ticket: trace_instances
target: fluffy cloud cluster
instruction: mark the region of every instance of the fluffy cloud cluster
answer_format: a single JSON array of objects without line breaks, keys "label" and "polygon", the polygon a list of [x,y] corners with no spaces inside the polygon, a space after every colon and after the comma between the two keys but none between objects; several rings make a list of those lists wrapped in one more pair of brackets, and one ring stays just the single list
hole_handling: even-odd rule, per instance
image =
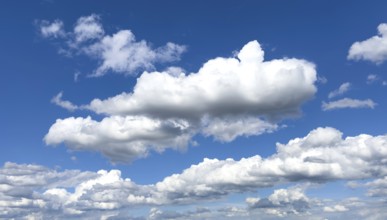
[{"label": "fluffy cloud cluster", "polygon": [[43,37],[48,38],[59,38],[66,41],[65,47],[60,50],[61,53],[68,54],[82,54],[97,60],[100,65],[90,76],[101,76],[111,71],[122,74],[129,75],[134,75],[143,70],[153,70],[156,63],[165,63],[179,60],[182,53],[186,50],[185,46],[169,42],[164,46],[156,48],[152,48],[149,43],[144,40],[137,41],[133,33],[129,30],[120,30],[116,33],[111,35],[106,35],[98,15],[92,14],[92,15],[79,18],[71,32],[65,33],[63,21],[57,20],[52,22],[42,21],[40,25],[40,32]]},{"label": "fluffy cloud cluster", "polygon": [[[151,205],[192,204],[205,201],[212,201],[234,193],[253,192],[260,188],[264,188],[286,183],[309,182],[321,183],[338,180],[355,180],[368,179],[373,180],[365,185],[370,188],[369,195],[384,196],[379,190],[385,190],[387,171],[387,135],[379,136],[361,135],[343,138],[341,132],[332,128],[317,128],[304,137],[292,139],[286,144],[277,143],[277,153],[267,158],[261,158],[259,155],[239,160],[229,159],[224,160],[212,159],[206,159],[202,162],[186,169],[179,174],[174,174],[165,178],[161,181],[150,185],[139,185],[128,179],[123,179],[119,170],[91,172],[84,172],[67,170],[60,172],[35,165],[22,165],[7,163],[0,170],[0,217],[8,218],[35,213],[44,212],[53,215],[82,217],[91,213],[106,212],[111,214],[132,206]],[[282,189],[277,190],[270,196],[265,199],[252,198],[246,199],[250,209],[260,209],[265,208],[265,212],[280,215],[287,213],[300,214],[305,212],[311,206],[312,202],[304,193],[302,188],[295,187],[286,190]],[[341,206],[327,205],[325,209],[326,213],[335,212],[343,212],[348,209]]]},{"label": "fluffy cloud cluster", "polygon": [[368,193],[369,196],[378,197],[383,197],[387,196],[387,177],[382,178],[378,179],[369,182],[364,185],[369,188]]},{"label": "fluffy cloud cluster", "polygon": [[173,175],[156,184],[156,188],[164,193],[169,192],[165,195],[174,201],[184,202],[188,199],[216,198],[234,192],[244,192],[258,188],[267,187],[286,182],[305,181],[311,181],[320,182],[343,179],[381,178],[387,174],[387,167],[384,158],[387,154],[387,136],[380,136],[374,137],[367,135],[361,135],[342,139],[342,133],[332,128],[319,128],[310,132],[306,137],[293,139],[286,144],[277,144],[277,153],[266,159],[256,156],[242,159],[238,161],[231,159],[224,160],[206,159],[201,163],[185,170],[180,174]]},{"label": "fluffy cloud cluster", "polygon": [[219,198],[230,193],[251,191],[263,187],[269,187],[281,183],[300,181],[311,181],[320,182],[343,179],[381,178],[387,174],[386,162],[384,159],[387,155],[387,136],[377,136],[361,135],[342,139],[342,133],[332,128],[319,128],[310,132],[306,137],[293,139],[287,144],[277,144],[277,153],[270,157],[265,159],[257,155],[249,158],[244,158],[238,161],[231,159],[224,160],[208,159],[185,170],[180,174],[175,174],[154,185],[155,194],[149,197],[153,201],[160,201],[157,203],[188,203],[194,200],[205,200]]},{"label": "fluffy cloud cluster", "polygon": [[45,138],[46,144],[53,145],[65,142],[70,148],[96,150],[101,152],[112,160],[124,162],[137,157],[143,157],[151,150],[157,149],[161,151],[167,148],[181,148],[188,145],[191,137],[196,134],[200,133],[206,136],[212,136],[219,141],[231,141],[237,137],[255,135],[276,130],[278,126],[276,121],[299,114],[301,105],[315,94],[316,71],[314,65],[308,61],[297,59],[280,59],[268,61],[264,61],[264,53],[257,41],[251,41],[243,47],[236,58],[215,58],[205,63],[197,73],[186,74],[182,73],[176,75],[176,68],[172,72],[145,72],[139,77],[132,93],[123,93],[105,100],[93,99],[90,104],[82,106],[75,106],[68,102],[61,99],[61,93],[52,100],[59,105],[71,110],[75,108],[87,109],[99,114],[108,115],[101,121],[96,121],[89,118],[69,118],[57,121],[50,129]]},{"label": "fluffy cloud cluster", "polygon": [[357,60],[367,60],[379,64],[383,62],[387,59],[387,24],[383,23],[378,26],[378,35],[372,37],[366,40],[354,43],[350,48],[348,54],[348,59]]},{"label": "fluffy cloud cluster", "polygon": [[[41,214],[42,210],[46,210],[50,206],[55,207],[55,203],[57,204],[56,208],[61,209],[62,208],[60,203],[53,201],[51,202],[47,200],[41,190],[59,187],[72,187],[85,181],[91,178],[95,178],[97,174],[90,172],[82,172],[75,170],[60,172],[36,165],[28,165],[22,164],[6,163],[0,170],[0,218],[9,219],[25,217],[37,213]],[[71,215],[71,209],[69,211]]]}]

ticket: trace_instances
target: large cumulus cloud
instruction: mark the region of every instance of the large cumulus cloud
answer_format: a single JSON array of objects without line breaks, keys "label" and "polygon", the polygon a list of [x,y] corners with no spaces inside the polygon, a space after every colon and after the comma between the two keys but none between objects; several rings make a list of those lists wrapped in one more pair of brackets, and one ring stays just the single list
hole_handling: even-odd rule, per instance
[{"label": "large cumulus cloud", "polygon": [[[220,57],[207,61],[197,73],[186,74],[182,73],[178,74],[167,71],[161,72],[144,72],[137,80],[132,93],[124,93],[103,100],[99,99],[92,100],[89,104],[81,106],[74,106],[69,102],[60,99],[56,102],[70,104],[76,109],[87,109],[106,116],[102,121],[95,121],[90,118],[69,118],[57,121],[50,129],[45,138],[46,143],[50,145],[64,142],[71,148],[79,149],[85,148],[102,152],[113,161],[129,161],[137,157],[142,157],[155,148],[178,148],[189,144],[190,138],[186,138],[200,133],[214,138],[221,141],[233,141],[236,137],[255,135],[276,130],[281,119],[292,117],[299,114],[301,105],[313,96],[317,90],[315,84],[317,77],[315,65],[305,60],[297,59],[280,59],[264,61],[264,52],[257,41],[251,41],[242,48],[235,58],[224,58]],[[143,119],[157,125],[150,128],[141,125]],[[110,133],[116,133],[121,135],[101,135],[101,130],[107,130],[108,126]],[[140,135],[149,132],[166,135]],[[168,136],[171,132],[175,134],[176,140]],[[142,146],[138,151],[131,150],[136,146]],[[114,156],[118,152],[123,157],[119,158]],[[162,146],[155,146],[155,142],[160,142]],[[85,135],[91,141],[86,142]],[[123,123],[106,123],[115,121]],[[168,126],[159,125],[168,123]],[[134,125],[138,125],[135,130]],[[185,145],[182,140],[186,141]]]}]

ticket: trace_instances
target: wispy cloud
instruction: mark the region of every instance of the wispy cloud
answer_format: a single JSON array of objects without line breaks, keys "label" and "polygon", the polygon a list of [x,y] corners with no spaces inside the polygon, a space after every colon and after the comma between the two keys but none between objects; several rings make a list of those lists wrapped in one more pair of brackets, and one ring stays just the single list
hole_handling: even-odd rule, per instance
[{"label": "wispy cloud", "polygon": [[367,77],[367,84],[371,84],[379,80],[379,79],[378,75],[374,74],[369,74]]},{"label": "wispy cloud", "polygon": [[373,109],[378,104],[376,103],[370,99],[363,100],[347,98],[342,98],[344,99],[336,100],[338,101],[324,102],[322,104],[322,110],[325,111],[337,109],[348,108],[369,108]]},{"label": "wispy cloud", "polygon": [[65,32],[63,28],[64,25],[62,21],[60,20],[56,20],[52,22],[51,22],[44,20],[37,23],[39,23],[40,32],[43,37],[48,38],[58,38],[65,37]]},{"label": "wispy cloud", "polygon": [[106,74],[111,71],[117,73],[127,75],[136,75],[141,71],[148,70],[146,71],[154,70],[157,63],[167,63],[180,60],[181,55],[187,50],[186,46],[169,42],[165,45],[154,49],[147,41],[143,40],[137,41],[132,31],[126,29],[120,30],[112,35],[106,34],[101,22],[100,16],[93,14],[89,16],[80,17],[77,21],[73,30],[69,32],[65,32],[63,22],[58,19],[52,22],[44,21],[40,22],[40,31],[43,37],[50,38],[58,38],[62,41],[63,45],[60,49],[60,53],[68,56],[77,55],[85,55],[92,59],[96,59],[100,65],[89,76],[99,77]]},{"label": "wispy cloud", "polygon": [[383,79],[383,78],[378,75],[374,74],[371,74],[367,76],[367,81],[365,82],[369,85],[377,83],[380,85],[385,86],[387,85],[387,81]]},{"label": "wispy cloud", "polygon": [[59,93],[51,99],[51,102],[69,111],[73,111],[78,109],[80,108],[69,101],[65,100],[62,99],[63,95],[63,92],[61,92]]},{"label": "wispy cloud", "polygon": [[333,98],[337,96],[342,95],[348,91],[349,91],[351,87],[351,83],[348,82],[341,84],[339,88],[329,93],[328,98]]}]

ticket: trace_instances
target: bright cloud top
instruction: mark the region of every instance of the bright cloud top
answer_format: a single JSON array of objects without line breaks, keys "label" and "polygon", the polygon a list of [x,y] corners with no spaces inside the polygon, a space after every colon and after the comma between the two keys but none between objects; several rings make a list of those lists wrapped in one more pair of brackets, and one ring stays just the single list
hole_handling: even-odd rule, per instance
[{"label": "bright cloud top", "polygon": [[93,14],[89,16],[80,17],[75,24],[73,31],[65,33],[62,21],[56,20],[50,24],[48,21],[41,22],[40,31],[43,37],[49,37],[60,38],[66,42],[64,46],[59,52],[69,54],[81,54],[86,55],[93,59],[96,59],[100,65],[90,76],[100,76],[104,75],[110,71],[126,75],[135,75],[144,70],[155,70],[155,63],[166,63],[179,60],[182,53],[186,50],[185,46],[169,42],[165,45],[154,49],[145,40],[137,41],[134,34],[129,30],[121,30],[111,35],[106,35],[98,15]]},{"label": "bright cloud top", "polygon": [[366,40],[353,43],[349,50],[347,58],[353,60],[367,60],[379,64],[383,62],[387,59],[387,24],[383,23],[378,26],[378,35],[372,37]]},{"label": "bright cloud top", "polygon": [[[214,138],[221,141],[231,141],[239,136],[245,136],[256,135],[277,129],[276,121],[296,115],[300,112],[301,105],[313,96],[317,90],[315,85],[316,79],[316,72],[314,64],[302,59],[278,59],[264,62],[264,52],[257,41],[251,41],[244,46],[236,58],[217,58],[207,61],[198,72],[186,75],[167,72],[145,72],[139,77],[132,93],[123,93],[105,100],[95,99],[89,104],[81,107],[107,116],[100,123],[89,118],[69,118],[57,121],[50,129],[45,138],[46,143],[50,145],[65,142],[70,148],[96,150],[102,152],[112,160],[129,161],[137,157],[144,157],[149,151],[157,148],[161,151],[166,148],[180,148],[187,145],[191,136],[200,133]],[[71,106],[65,101],[58,99],[58,105]],[[143,119],[154,125],[150,128],[142,123]],[[149,132],[161,135],[142,135]],[[111,155],[120,155],[127,158],[118,158]],[[98,135],[103,133],[107,135]]]},{"label": "bright cloud top", "polygon": [[252,41],[245,45],[239,53],[238,58],[218,58],[210,60],[196,73],[192,73],[188,75],[182,74],[176,77],[166,72],[159,72],[143,73],[138,79],[133,93],[123,93],[117,96],[104,100],[96,99],[91,102],[88,108],[100,114],[118,115],[145,114],[160,117],[176,117],[199,118],[205,115],[218,117],[227,115],[234,112],[238,114],[257,114],[271,116],[281,115],[286,113],[293,114],[298,112],[300,104],[313,96],[317,89],[314,84],[316,80],[315,66],[308,61],[297,59],[281,59],[269,61],[263,61],[264,53],[257,41]]},{"label": "bright cloud top", "polygon": [[[42,213],[46,216],[54,215],[56,216],[79,217],[111,211],[116,215],[135,205],[156,205],[160,206],[172,204],[191,204],[223,198],[234,193],[255,191],[260,188],[264,188],[286,183],[302,182],[315,182],[319,183],[338,180],[360,180],[369,179],[374,181],[364,185],[371,188],[368,194],[372,196],[380,190],[385,189],[387,170],[386,162],[387,152],[387,135],[373,136],[363,134],[356,136],[343,138],[341,132],[333,128],[317,128],[304,137],[290,140],[287,144],[277,144],[277,153],[267,158],[262,158],[258,155],[240,160],[228,159],[224,160],[212,159],[206,159],[197,165],[193,165],[179,174],[174,174],[165,178],[161,181],[150,185],[139,185],[128,179],[123,179],[119,170],[91,172],[84,172],[67,170],[60,172],[35,165],[22,165],[7,163],[0,170],[0,205],[0,217],[8,218],[25,216],[32,213]],[[298,213],[308,209],[311,201],[301,189],[294,188],[286,190],[277,190],[266,199],[250,198],[246,200],[251,209],[266,208],[283,210],[290,209]],[[326,212],[346,211],[347,208],[335,206],[326,208]]]}]

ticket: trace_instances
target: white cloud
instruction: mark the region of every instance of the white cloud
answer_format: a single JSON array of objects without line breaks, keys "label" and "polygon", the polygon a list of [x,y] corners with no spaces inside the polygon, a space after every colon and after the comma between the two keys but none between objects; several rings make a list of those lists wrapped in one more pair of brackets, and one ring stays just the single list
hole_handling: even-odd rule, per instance
[{"label": "white cloud", "polygon": [[79,78],[81,74],[81,72],[77,71],[74,73],[74,78],[73,76],[74,82],[79,82]]},{"label": "white cloud", "polygon": [[372,37],[366,40],[358,42],[353,43],[349,50],[347,58],[354,60],[367,60],[379,64],[383,62],[387,59],[387,24],[383,23],[378,26],[378,35]]},{"label": "white cloud", "polygon": [[88,40],[97,39],[101,38],[104,35],[104,31],[101,23],[100,22],[100,18],[98,15],[92,14],[93,15],[82,17],[78,19],[74,28],[74,32],[75,38],[76,43],[80,43]]},{"label": "white cloud", "polygon": [[71,101],[62,100],[63,94],[63,92],[61,92],[59,93],[51,99],[51,102],[69,111],[73,111],[78,109],[79,107],[70,102]]},{"label": "white cloud", "polygon": [[377,104],[373,101],[371,99],[361,100],[348,98],[344,98],[336,101],[327,102],[329,103],[324,102],[322,103],[322,107],[323,111],[345,108],[369,108],[374,109]]},{"label": "white cloud", "polygon": [[220,116],[229,114],[234,111],[238,114],[255,114],[275,116],[287,113],[291,114],[298,111],[301,103],[311,98],[317,90],[314,84],[316,80],[315,66],[311,63],[304,60],[294,59],[281,59],[269,61],[263,61],[263,52],[257,40],[244,45],[237,58],[216,58],[205,63],[198,73],[192,73],[188,75],[180,74],[177,78],[166,72],[145,72],[138,78],[137,83],[132,93],[123,93],[105,100],[95,99],[90,103],[89,108],[97,113],[126,115],[127,114],[146,114],[161,117],[185,117],[196,118],[206,114],[213,116]]},{"label": "white cloud", "polygon": [[378,83],[380,85],[385,86],[387,85],[387,81],[386,81],[378,75],[374,74],[370,74],[367,76],[367,80],[366,83],[370,85],[371,84]]},{"label": "white cloud", "polygon": [[[142,157],[147,155],[149,150],[171,148],[177,148],[176,139],[180,146],[186,146],[192,136],[200,133],[206,136],[212,136],[219,141],[231,141],[240,136],[258,135],[267,132],[272,132],[278,128],[277,122],[284,118],[294,117],[299,114],[301,105],[316,93],[316,75],[315,66],[308,61],[296,59],[278,59],[264,62],[263,51],[257,41],[252,41],[245,45],[239,53],[237,58],[215,58],[205,63],[198,73],[193,73],[186,75],[182,73],[178,74],[176,68],[170,68],[163,72],[145,72],[139,77],[132,93],[123,93],[105,100],[95,99],[88,105],[81,106],[80,109],[89,109],[99,114],[108,115],[100,122],[83,118],[58,120],[51,128],[45,139],[47,144],[58,144],[63,142],[71,148],[80,149],[96,150],[102,152],[112,160],[117,161],[116,156],[131,158],[135,155]],[[141,125],[143,119],[156,125],[151,129]],[[123,138],[119,135],[95,135],[109,133],[130,135],[131,138]],[[108,125],[109,131],[98,132]],[[144,138],[143,133],[154,133]],[[136,124],[139,126],[135,127],[124,123]],[[119,120],[120,123],[106,123]],[[52,137],[57,137],[54,142]]]},{"label": "white cloud", "polygon": [[186,51],[186,46],[169,42],[165,45],[157,48],[152,48],[150,44],[144,40],[137,41],[134,35],[130,30],[124,29],[110,35],[105,33],[99,15],[93,14],[89,16],[80,17],[77,21],[72,32],[65,33],[63,29],[63,22],[59,20],[50,23],[47,21],[42,21],[40,25],[40,31],[44,37],[63,37],[64,45],[59,49],[60,53],[71,57],[73,55],[85,55],[92,59],[97,60],[100,65],[89,75],[95,77],[104,75],[110,71],[126,75],[135,75],[145,70],[149,71],[154,70],[156,64],[172,62],[180,60],[180,55]]},{"label": "white cloud", "polygon": [[349,210],[344,206],[342,205],[336,205],[332,207],[325,206],[327,207],[324,207],[324,211],[327,212],[344,212]]},{"label": "white cloud", "polygon": [[178,149],[184,149],[188,144],[191,137],[189,129],[184,121],[174,120],[153,120],[145,117],[135,116],[128,116],[124,117],[118,116],[105,117],[100,123],[90,118],[92,117],[82,118],[80,117],[76,118],[72,117],[64,119],[58,119],[55,124],[51,127],[44,139],[47,145],[56,145],[63,142],[73,149],[78,150],[90,150],[97,151],[108,157],[114,162],[129,162],[137,158],[146,157],[151,150],[161,152],[167,148]]},{"label": "white cloud", "polygon": [[385,177],[374,180],[367,183],[364,185],[370,188],[367,193],[369,196],[380,197],[387,196],[387,178],[385,175]]},{"label": "white cloud", "polygon": [[347,92],[351,87],[351,83],[348,82],[341,84],[339,88],[329,93],[328,98],[333,98],[337,96],[341,95]]},{"label": "white cloud", "polygon": [[264,209],[266,213],[280,217],[284,217],[290,215],[301,215],[306,213],[311,207],[315,202],[307,197],[304,193],[303,187],[292,187],[288,189],[278,189],[274,191],[271,195],[266,198],[247,198],[246,202],[248,205],[249,209]]},{"label": "white cloud", "polygon": [[325,84],[329,81],[328,80],[326,77],[322,76],[318,76],[317,81],[322,84]]},{"label": "white cloud", "polygon": [[94,76],[101,76],[110,70],[118,73],[129,74],[135,73],[136,71],[143,70],[154,70],[154,63],[162,63],[175,61],[180,59],[180,55],[186,50],[187,47],[168,42],[166,46],[155,49],[155,50],[150,47],[146,41],[136,41],[134,34],[129,30],[121,30],[111,36],[105,36],[98,42],[84,49],[89,56],[98,58],[102,63],[97,69],[93,75]]},{"label": "white cloud", "polygon": [[371,84],[380,79],[379,78],[376,74],[369,74],[367,77],[367,84]]},{"label": "white cloud", "polygon": [[285,182],[313,181],[320,182],[343,179],[358,179],[375,177],[387,174],[387,169],[382,159],[387,155],[387,136],[380,136],[374,137],[367,135],[361,135],[342,139],[342,133],[332,128],[319,128],[310,132],[306,137],[293,139],[286,144],[277,144],[277,153],[266,159],[256,156],[242,159],[238,161],[231,159],[224,160],[208,159],[185,170],[180,174],[173,175],[156,184],[156,188],[172,201],[181,202],[194,199],[214,198],[234,192],[243,192],[262,187],[268,187]]},{"label": "white cloud", "polygon": [[276,205],[280,205],[282,203],[289,203],[297,201],[303,201],[308,202],[309,199],[305,196],[303,188],[297,187],[293,187],[295,188],[285,189],[281,189],[275,190],[273,194],[268,197],[269,201]]},{"label": "white cloud", "polygon": [[42,36],[46,38],[51,37],[56,38],[65,36],[65,33],[63,29],[63,22],[59,20],[56,20],[50,23],[50,22],[43,20],[40,24],[40,32]]},{"label": "white cloud", "polygon": [[[180,173],[167,176],[161,181],[154,184],[144,185],[137,184],[131,180],[122,178],[119,170],[91,172],[82,172],[75,170],[58,171],[35,165],[7,163],[0,169],[0,218],[20,218],[32,213],[39,214],[53,218],[78,218],[125,213],[133,206],[147,206],[151,205],[166,206],[189,204],[201,204],[219,199],[235,193],[253,192],[257,189],[292,183],[315,182],[321,184],[328,181],[347,180],[380,180],[364,185],[372,190],[384,188],[387,171],[385,158],[387,157],[387,135],[373,136],[363,134],[356,136],[343,138],[341,132],[332,128],[317,128],[304,137],[291,139],[287,144],[277,144],[277,153],[267,158],[261,158],[259,155],[239,160],[229,159],[224,160],[212,159],[205,159],[200,163],[187,168]],[[278,189],[265,199],[254,198],[246,199],[251,210],[265,207],[266,215],[300,214],[315,210],[315,203],[305,195],[303,188],[295,186],[288,189]],[[347,210],[365,211],[366,207],[362,207],[358,200],[352,200],[342,204],[324,203],[316,206],[321,206],[320,213],[327,211],[339,212]],[[223,215],[231,216],[250,215],[246,209],[235,207],[222,211]],[[378,203],[373,206],[375,211],[378,207]],[[371,214],[363,213],[363,217]],[[176,214],[180,216],[185,213]]]},{"label": "white cloud", "polygon": [[278,126],[277,125],[260,119],[261,118],[247,117],[230,118],[224,117],[226,118],[216,118],[212,120],[207,123],[205,123],[202,131],[205,136],[213,136],[217,140],[222,141],[229,142],[233,140],[239,136],[245,136],[258,135],[264,133],[271,132],[277,130]]}]

